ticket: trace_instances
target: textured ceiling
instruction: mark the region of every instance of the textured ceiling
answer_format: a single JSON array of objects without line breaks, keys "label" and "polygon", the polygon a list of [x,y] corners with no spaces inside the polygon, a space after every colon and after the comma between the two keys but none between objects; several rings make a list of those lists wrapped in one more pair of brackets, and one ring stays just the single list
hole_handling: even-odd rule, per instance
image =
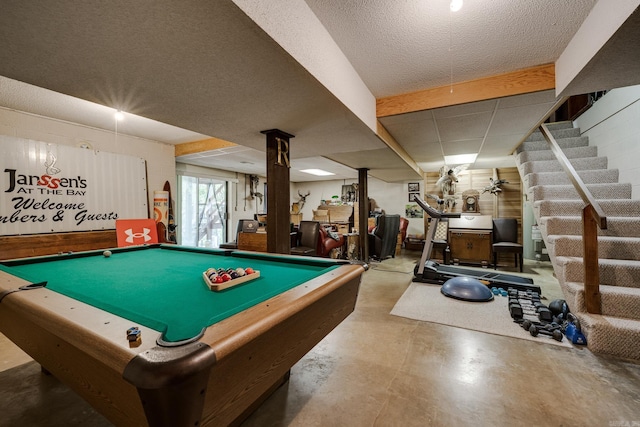
[{"label": "textured ceiling", "polygon": [[450,13],[449,0],[411,0],[407,1],[367,0],[348,1],[338,0],[305,0],[349,59],[373,94],[378,98],[450,84],[452,77],[454,82],[466,81],[553,62],[557,59],[580,26],[596,1],[592,0],[559,1],[555,0],[465,0],[461,11]]},{"label": "textured ceiling", "polygon": [[[159,1],[154,6],[123,0],[109,2],[67,0],[34,4],[17,0],[4,2],[0,19],[0,77],[0,106],[111,130],[113,126],[112,107],[139,115],[118,126],[121,132],[173,144],[216,136],[241,146],[183,156],[177,160],[244,173],[265,174],[263,129],[279,128],[296,136],[292,141],[292,181],[312,180],[297,170],[314,166],[336,171],[334,178],[356,178],[355,168],[368,168],[371,175],[390,182],[417,178],[415,170],[387,148],[381,139],[236,5],[231,0],[183,2]],[[554,62],[587,16],[596,0],[491,0],[466,0],[461,12],[450,13],[448,0],[411,0],[390,2],[383,0],[305,0],[374,96],[382,97],[461,82]],[[517,142],[554,102],[554,91],[548,91],[381,118],[380,122],[423,171],[437,170],[443,163],[443,155],[480,150],[475,169],[513,165],[509,155]]]}]

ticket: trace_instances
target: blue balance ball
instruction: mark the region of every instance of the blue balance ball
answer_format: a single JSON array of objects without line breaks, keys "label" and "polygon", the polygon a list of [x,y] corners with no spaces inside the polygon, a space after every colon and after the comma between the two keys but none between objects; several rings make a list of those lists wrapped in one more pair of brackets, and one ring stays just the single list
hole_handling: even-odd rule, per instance
[{"label": "blue balance ball", "polygon": [[493,300],[494,297],[492,291],[485,285],[478,280],[470,277],[460,276],[448,280],[441,286],[441,293],[448,297],[466,301],[479,302],[484,302]]}]

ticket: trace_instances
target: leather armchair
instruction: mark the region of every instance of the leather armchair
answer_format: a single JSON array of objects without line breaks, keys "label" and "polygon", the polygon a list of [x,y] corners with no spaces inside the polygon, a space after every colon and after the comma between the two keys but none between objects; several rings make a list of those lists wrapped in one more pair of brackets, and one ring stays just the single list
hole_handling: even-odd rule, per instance
[{"label": "leather armchair", "polygon": [[398,215],[382,215],[377,218],[377,223],[375,228],[369,235],[369,247],[371,256],[380,260],[383,260],[390,257],[395,257],[395,252],[398,234],[399,234],[400,216]]},{"label": "leather armchair", "polygon": [[318,256],[325,257],[330,257],[332,249],[343,247],[345,242],[345,236],[341,234],[337,234],[338,238],[337,240],[330,236],[326,228],[321,226],[319,230],[319,236],[318,247],[317,252]]}]

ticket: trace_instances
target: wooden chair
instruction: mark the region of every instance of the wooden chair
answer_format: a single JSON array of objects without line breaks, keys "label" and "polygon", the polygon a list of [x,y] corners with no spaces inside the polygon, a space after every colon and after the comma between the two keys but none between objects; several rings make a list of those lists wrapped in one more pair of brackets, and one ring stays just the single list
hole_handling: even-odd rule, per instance
[{"label": "wooden chair", "polygon": [[443,218],[438,222],[432,242],[433,242],[433,252],[438,250],[442,252],[442,258],[443,264],[448,265],[450,261],[449,258],[450,251],[448,241],[448,227],[449,223],[447,218]]},{"label": "wooden chair", "polygon": [[118,247],[122,247],[138,245],[159,243],[157,228],[157,225],[154,219],[116,219],[116,234]]},{"label": "wooden chair", "polygon": [[497,269],[497,258],[499,253],[513,253],[515,260],[515,266],[519,266],[520,273],[523,271],[523,245],[518,243],[518,223],[516,218],[499,218],[497,219],[493,219],[493,243],[492,245],[494,269]]}]

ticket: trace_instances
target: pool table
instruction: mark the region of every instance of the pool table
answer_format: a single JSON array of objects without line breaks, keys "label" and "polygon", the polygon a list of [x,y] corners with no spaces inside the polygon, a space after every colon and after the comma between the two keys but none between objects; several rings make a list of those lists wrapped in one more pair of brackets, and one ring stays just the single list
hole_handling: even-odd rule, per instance
[{"label": "pool table", "polygon": [[[117,426],[217,426],[237,423],[250,414],[269,394],[286,381],[291,367],[353,311],[364,267],[334,260],[237,251],[211,250],[170,245],[151,245],[112,249],[109,258],[101,250],[5,261],[0,264],[0,331],[60,380],[67,384]],[[257,278],[221,291],[211,291],[201,273],[209,268],[252,267],[261,273]],[[141,332],[141,342],[128,341],[126,331],[135,325]]]}]

